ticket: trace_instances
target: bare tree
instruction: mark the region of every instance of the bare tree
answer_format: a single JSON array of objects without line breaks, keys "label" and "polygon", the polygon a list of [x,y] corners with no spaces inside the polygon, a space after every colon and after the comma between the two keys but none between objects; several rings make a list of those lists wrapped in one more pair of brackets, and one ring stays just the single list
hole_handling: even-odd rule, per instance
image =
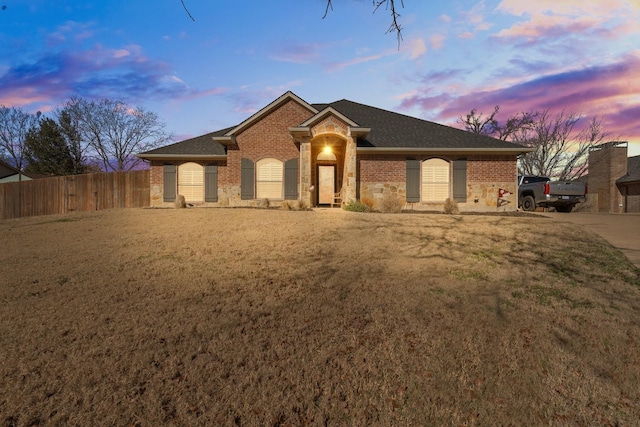
[{"label": "bare tree", "polygon": [[537,150],[520,157],[518,167],[520,175],[547,176],[562,180],[577,179],[587,172],[589,150],[596,145],[603,143],[609,135],[605,131],[601,119],[597,117],[592,118],[585,129],[581,131],[576,130],[579,121],[583,120],[581,114],[563,112],[553,115],[549,110],[519,113],[509,117],[502,125],[496,118],[500,106],[496,106],[491,116],[485,117],[475,109],[465,116],[460,116],[458,121],[470,132],[491,136],[502,140],[509,141],[528,147],[532,147]]},{"label": "bare tree", "polygon": [[490,136],[503,140],[509,140],[515,133],[525,129],[530,129],[533,125],[536,119],[538,113],[532,112],[523,112],[515,114],[509,117],[503,125],[496,118],[500,108],[499,106],[495,106],[491,115],[485,118],[482,113],[478,113],[477,109],[473,109],[465,116],[460,116],[458,122],[462,124],[467,131],[474,133]]},{"label": "bare tree", "polygon": [[569,180],[578,178],[584,175],[588,169],[588,154],[591,148],[604,142],[610,136],[605,131],[600,117],[594,117],[589,120],[586,128],[581,131],[576,131],[576,126],[582,118],[579,113],[569,113],[563,112],[553,115],[547,110],[541,112],[533,128],[516,133],[512,139],[513,142],[526,146],[536,148],[536,150],[521,157],[519,163],[519,173],[523,175],[532,175],[547,176],[562,180]]},{"label": "bare tree", "polygon": [[25,144],[27,136],[30,130],[38,126],[40,113],[34,114],[29,113],[17,107],[7,107],[3,105],[0,108],[0,150],[5,157],[8,158],[16,169],[23,171],[26,164],[25,153]]},{"label": "bare tree", "polygon": [[66,106],[72,120],[76,120],[79,138],[86,144],[104,171],[124,171],[134,169],[142,160],[135,157],[135,153],[146,151],[170,141],[170,135],[165,132],[164,124],[156,114],[146,110],[142,107],[132,107],[120,101],[105,99],[98,101],[91,101],[80,98],[73,98]]}]

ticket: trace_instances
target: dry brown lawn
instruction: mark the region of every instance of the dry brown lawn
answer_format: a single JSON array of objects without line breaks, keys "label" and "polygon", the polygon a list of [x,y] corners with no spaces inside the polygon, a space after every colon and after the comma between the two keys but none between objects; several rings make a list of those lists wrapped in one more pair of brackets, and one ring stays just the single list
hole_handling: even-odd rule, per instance
[{"label": "dry brown lawn", "polygon": [[294,211],[239,209],[194,209],[172,210],[130,209],[0,221],[2,248],[0,255],[0,422],[7,426],[50,425],[282,425],[636,425],[640,417],[640,290],[638,270],[607,242],[582,228],[539,217],[382,214],[365,214],[337,211]]}]

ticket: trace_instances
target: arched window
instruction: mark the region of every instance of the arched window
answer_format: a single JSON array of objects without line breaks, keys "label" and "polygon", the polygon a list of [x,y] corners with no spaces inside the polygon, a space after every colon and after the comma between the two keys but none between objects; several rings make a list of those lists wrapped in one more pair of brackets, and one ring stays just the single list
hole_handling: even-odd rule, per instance
[{"label": "arched window", "polygon": [[332,152],[330,148],[329,149],[325,149],[322,151],[320,153],[317,157],[317,160],[322,161],[336,161],[336,155]]},{"label": "arched window", "polygon": [[182,164],[178,168],[178,194],[183,195],[186,202],[204,202],[204,169],[202,165],[192,162]]},{"label": "arched window", "polygon": [[450,167],[449,163],[443,159],[434,158],[426,160],[422,164],[422,177],[421,182],[422,186],[421,191],[421,201],[426,202],[434,201],[435,202],[442,202],[449,197],[449,189]]},{"label": "arched window", "polygon": [[260,199],[264,198],[275,199],[283,199],[283,162],[279,160],[271,158],[268,158],[257,161],[256,165],[256,198]]}]

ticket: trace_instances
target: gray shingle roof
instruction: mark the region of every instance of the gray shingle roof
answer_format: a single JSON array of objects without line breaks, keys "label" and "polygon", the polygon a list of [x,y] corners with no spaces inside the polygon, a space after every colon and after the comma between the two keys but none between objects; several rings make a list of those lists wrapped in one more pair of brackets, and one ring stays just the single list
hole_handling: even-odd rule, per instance
[{"label": "gray shingle roof", "polygon": [[[519,150],[529,151],[527,148],[508,142],[424,120],[343,99],[329,104],[309,104],[320,113],[330,107],[361,127],[371,129],[366,137],[358,139],[357,147],[364,148],[393,150],[397,149],[458,150],[504,150],[511,152]],[[216,136],[224,136],[237,126],[231,127],[138,154],[142,158],[156,158],[176,156],[187,157],[222,156],[226,155],[225,146],[212,139]]]},{"label": "gray shingle roof", "polygon": [[636,156],[628,158],[627,162],[627,174],[615,181],[617,182],[615,183],[622,184],[636,182],[640,181],[640,156]]},{"label": "gray shingle roof", "polygon": [[330,106],[362,127],[372,128],[366,139],[358,141],[358,147],[401,148],[433,148],[454,149],[477,148],[513,149],[521,146],[512,143],[458,129],[421,119],[416,118],[343,99],[329,104],[313,104],[314,108],[321,110]]},{"label": "gray shingle roof", "polygon": [[184,156],[190,155],[197,156],[222,156],[226,155],[225,147],[221,144],[213,140],[213,136],[222,136],[232,127],[192,138],[145,152],[138,155],[143,158],[148,157],[179,155]]}]

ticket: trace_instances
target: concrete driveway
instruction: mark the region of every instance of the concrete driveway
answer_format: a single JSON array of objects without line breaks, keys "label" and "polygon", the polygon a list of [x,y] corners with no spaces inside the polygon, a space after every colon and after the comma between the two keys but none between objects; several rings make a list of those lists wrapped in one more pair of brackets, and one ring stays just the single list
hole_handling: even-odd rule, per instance
[{"label": "concrete driveway", "polygon": [[640,267],[640,214],[617,214],[595,213],[582,213],[578,212],[566,213],[557,213],[543,213],[543,215],[553,218],[556,221],[563,221],[581,225],[604,238],[614,246],[622,251],[636,266]]}]

